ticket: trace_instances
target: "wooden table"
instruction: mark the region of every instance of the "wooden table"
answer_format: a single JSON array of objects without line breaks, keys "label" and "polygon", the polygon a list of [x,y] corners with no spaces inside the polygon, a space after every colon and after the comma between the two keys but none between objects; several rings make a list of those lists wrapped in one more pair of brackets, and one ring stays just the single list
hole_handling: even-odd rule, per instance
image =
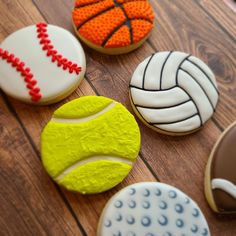
[{"label": "wooden table", "polygon": [[[155,28],[151,36],[141,48],[129,54],[121,56],[106,56],[98,53],[84,46],[87,57],[87,71],[85,79],[77,90],[65,100],[54,105],[42,107],[34,107],[15,101],[1,92],[0,103],[0,235],[14,235],[18,236],[37,235],[95,235],[99,216],[108,199],[120,189],[132,183],[143,181],[161,181],[176,186],[191,196],[201,207],[209,223],[212,235],[219,236],[236,236],[236,216],[218,216],[211,211],[204,197],[203,188],[204,170],[210,152],[217,139],[222,132],[236,117],[236,15],[222,0],[152,0],[151,3],[155,11]],[[124,182],[112,190],[102,194],[86,196],[69,192],[57,186],[48,176],[42,166],[40,158],[40,133],[56,108],[68,101],[83,95],[104,95],[122,102],[132,112],[128,96],[128,85],[132,74],[138,63],[151,54],[160,50],[179,50],[191,53],[207,62],[216,75],[221,95],[219,104],[213,118],[197,133],[183,137],[171,137],[158,134],[146,127],[138,120],[142,134],[142,146],[138,160],[131,174],[126,178]],[[0,18],[0,41],[16,30],[28,25],[44,21],[64,27],[72,32],[71,15],[73,0],[0,0],[1,13]]]}]

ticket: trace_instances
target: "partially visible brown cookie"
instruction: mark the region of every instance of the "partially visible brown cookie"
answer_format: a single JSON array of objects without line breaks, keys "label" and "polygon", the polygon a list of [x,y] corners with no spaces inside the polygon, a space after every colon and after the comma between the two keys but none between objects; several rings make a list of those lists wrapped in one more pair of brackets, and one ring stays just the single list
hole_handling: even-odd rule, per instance
[{"label": "partially visible brown cookie", "polygon": [[208,201],[210,205],[213,210],[219,213],[236,213],[236,121],[233,124],[229,126],[221,136],[214,147],[209,159],[206,170],[205,179],[205,194]]}]

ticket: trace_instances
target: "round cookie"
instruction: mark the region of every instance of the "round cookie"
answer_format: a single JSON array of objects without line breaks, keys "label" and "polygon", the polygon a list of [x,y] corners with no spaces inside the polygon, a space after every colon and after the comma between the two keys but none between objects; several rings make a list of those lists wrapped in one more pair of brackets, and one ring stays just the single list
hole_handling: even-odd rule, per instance
[{"label": "round cookie", "polygon": [[154,21],[154,14],[151,6],[147,0],[75,0],[75,7],[72,13],[73,22],[76,33],[81,40],[90,47],[100,52],[108,54],[120,54],[127,53],[139,47],[148,37],[153,27]]},{"label": "round cookie", "polygon": [[162,183],[150,182],[144,182],[131,185],[125,188],[112,197],[104,209],[99,222],[97,234],[99,236],[170,236],[179,235],[192,236],[197,235],[202,236],[211,235],[205,218],[197,204],[181,191],[171,186]]},{"label": "round cookie", "polygon": [[59,184],[70,190],[76,191],[85,194],[98,193],[110,189],[120,183],[128,174],[131,170],[140,148],[140,133],[139,128],[133,116],[122,104],[118,103],[111,99],[98,96],[85,96],[67,103],[55,111],[51,120],[44,129],[41,136],[41,152],[43,165],[51,177]]},{"label": "round cookie", "polygon": [[220,213],[236,213],[236,173],[235,169],[236,163],[236,122],[235,122],[227,128],[216,143],[212,151],[206,168],[205,179],[205,194],[209,204],[214,211]]},{"label": "round cookie", "polygon": [[183,135],[191,133],[199,129],[214,113],[218,100],[218,91],[215,76],[207,65],[199,59],[186,53],[176,51],[172,52],[165,51],[159,52],[147,58],[141,63],[137,67],[132,77],[130,84],[130,97],[133,108],[138,117],[148,126],[158,132],[171,135]]},{"label": "round cookie", "polygon": [[35,104],[48,104],[56,102],[66,97],[75,90],[83,78],[86,68],[86,62],[84,52],[78,40],[69,32],[59,27],[52,25],[48,25],[45,23],[39,23],[39,24],[26,27],[15,32],[6,38],[0,45],[0,86],[3,91],[10,96],[25,102]]}]

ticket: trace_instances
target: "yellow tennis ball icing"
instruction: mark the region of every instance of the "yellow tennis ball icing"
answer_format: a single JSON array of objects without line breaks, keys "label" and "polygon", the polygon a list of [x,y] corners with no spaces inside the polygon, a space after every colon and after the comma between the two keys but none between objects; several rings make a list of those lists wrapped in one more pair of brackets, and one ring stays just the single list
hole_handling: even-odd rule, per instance
[{"label": "yellow tennis ball icing", "polygon": [[115,186],[123,180],[128,174],[138,154],[140,147],[140,134],[138,126],[133,116],[122,104],[118,103],[111,99],[99,96],[86,96],[72,101],[64,105],[55,111],[51,121],[47,124],[42,133],[41,138],[41,150],[43,165],[51,177],[61,185],[70,190],[77,191],[83,193],[97,193],[105,191]]}]

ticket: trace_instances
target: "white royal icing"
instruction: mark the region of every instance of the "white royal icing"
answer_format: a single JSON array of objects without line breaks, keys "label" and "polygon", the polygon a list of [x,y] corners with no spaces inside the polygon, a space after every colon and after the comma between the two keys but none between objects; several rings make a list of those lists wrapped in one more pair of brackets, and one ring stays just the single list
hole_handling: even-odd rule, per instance
[{"label": "white royal icing", "polygon": [[209,228],[205,218],[197,204],[181,191],[171,186],[162,183],[150,182],[144,182],[131,185],[118,192],[108,203],[104,209],[100,220],[98,232],[98,236],[141,236],[163,236],[186,235],[190,236],[195,235],[205,236],[210,234]]},{"label": "white royal icing", "polygon": [[215,178],[216,179],[212,179],[211,183],[212,185],[212,189],[219,189],[224,191],[230,195],[234,198],[236,199],[236,185],[235,185],[231,182],[225,179]]},{"label": "white royal icing", "polygon": [[206,122],[213,114],[218,101],[218,95],[217,86],[214,74],[206,64],[199,59],[182,52],[159,52],[145,59],[136,69],[132,77],[130,84],[130,92],[132,101],[141,117],[148,123],[160,129],[171,132],[190,132],[198,128]]},{"label": "white royal icing", "polygon": [[[37,36],[37,29],[36,25],[31,26],[19,30],[9,36],[1,43],[0,48],[7,50],[13,54],[26,64],[26,67],[30,68],[31,72],[34,76],[34,79],[37,80],[37,87],[39,87],[41,91],[42,97],[39,103],[47,103],[65,95],[67,95],[75,89],[83,78],[85,73],[86,65],[85,57],[83,49],[77,39],[68,31],[53,25],[47,25],[47,33],[55,49],[64,57],[81,67],[82,71],[78,74],[74,73],[70,74],[67,70],[63,70],[62,67],[58,67],[56,62],[52,62],[50,57],[46,56],[46,51],[42,50],[42,46],[39,42],[40,40]],[[27,102],[31,102],[31,98],[26,87],[24,80],[19,72],[18,72],[5,60],[0,60],[0,87],[9,95],[17,99]]]}]

